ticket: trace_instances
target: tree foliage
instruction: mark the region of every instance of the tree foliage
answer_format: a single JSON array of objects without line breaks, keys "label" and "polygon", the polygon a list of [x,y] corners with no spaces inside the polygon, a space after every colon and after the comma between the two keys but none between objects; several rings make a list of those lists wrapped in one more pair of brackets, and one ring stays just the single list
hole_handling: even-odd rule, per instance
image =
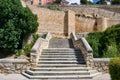
[{"label": "tree foliage", "polygon": [[29,8],[23,8],[21,4],[20,0],[1,0],[0,3],[0,48],[3,49],[8,49],[12,51],[14,51],[16,49],[21,47],[21,44],[25,35],[31,33],[32,33],[36,31],[38,26],[37,20],[37,16],[33,14],[32,13]]},{"label": "tree foliage", "polygon": [[112,0],[112,4],[117,4],[115,5],[120,4],[120,0]]},{"label": "tree foliage", "polygon": [[54,3],[56,4],[60,4],[61,2],[61,0],[55,0]]},{"label": "tree foliage", "polygon": [[89,43],[93,49],[94,53],[94,57],[119,57],[120,55],[120,24],[116,25],[115,25],[109,28],[103,32],[96,32],[88,34],[88,35],[87,39]]},{"label": "tree foliage", "polygon": [[[116,48],[117,49],[117,51],[114,49],[114,54],[120,55],[119,52],[120,51],[119,48],[120,47],[120,42],[119,41],[120,41],[120,24],[113,26],[107,29],[104,33],[100,39],[99,42],[101,45],[99,49],[100,49],[99,52],[100,54],[105,55],[105,54],[108,54],[106,52],[109,52],[110,53],[110,50],[112,50],[112,48],[111,47]],[[111,51],[112,52],[112,51]],[[116,52],[116,53],[115,53]],[[113,57],[114,57],[114,56]]]},{"label": "tree foliage", "polygon": [[81,0],[81,4],[87,4],[87,0]]}]

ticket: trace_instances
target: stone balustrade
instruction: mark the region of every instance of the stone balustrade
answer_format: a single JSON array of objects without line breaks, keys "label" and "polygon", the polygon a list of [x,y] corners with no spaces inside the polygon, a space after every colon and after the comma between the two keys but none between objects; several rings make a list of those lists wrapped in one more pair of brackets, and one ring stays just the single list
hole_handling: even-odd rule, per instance
[{"label": "stone balustrade", "polygon": [[99,72],[103,72],[108,73],[109,71],[109,67],[108,66],[110,59],[108,58],[95,58],[93,59],[94,65],[94,69],[98,70]]},{"label": "stone balustrade", "polygon": [[77,33],[76,36],[78,39],[82,37],[86,37],[89,33],[90,32],[86,32],[82,33]]},{"label": "stone balustrade", "polygon": [[105,72],[105,73],[109,72],[109,66],[108,66],[110,59],[108,58],[94,58],[93,55],[93,51],[86,39],[80,35],[80,37],[77,36],[77,38],[74,32],[73,34],[72,32],[71,36],[73,43],[73,44],[75,48],[79,48],[81,51],[83,55],[86,62],[86,64],[87,66],[97,70],[100,72]]},{"label": "stone balustrade", "polygon": [[26,70],[30,68],[30,64],[29,64],[28,60],[24,59],[0,59],[0,73],[21,73],[21,72]]},{"label": "stone balustrade", "polygon": [[35,43],[31,50],[31,55],[30,53],[31,59],[32,68],[33,66],[34,68],[37,64],[41,54],[43,48],[44,49],[48,48],[49,43],[49,39],[50,40],[52,36],[51,36],[50,32],[48,32],[45,38],[46,39],[40,38],[38,38],[38,39]]},{"label": "stone balustrade", "polygon": [[85,38],[81,37],[83,38],[77,39],[77,38],[75,34],[73,33],[72,32],[71,36],[73,43],[73,44],[75,48],[79,48],[81,51],[83,55],[86,62],[86,65],[89,67],[93,67],[93,51],[89,44],[88,43]]}]

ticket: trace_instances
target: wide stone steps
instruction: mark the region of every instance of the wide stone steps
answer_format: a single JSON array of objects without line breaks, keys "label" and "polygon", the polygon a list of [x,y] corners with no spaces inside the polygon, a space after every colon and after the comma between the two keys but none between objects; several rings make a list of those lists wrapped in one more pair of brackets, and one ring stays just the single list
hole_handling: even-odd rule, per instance
[{"label": "wide stone steps", "polygon": [[78,55],[76,54],[81,55],[83,55],[79,53],[81,52],[72,53],[68,52],[64,53],[66,52],[62,53],[63,52],[58,53],[56,52],[46,53],[48,52],[44,53],[46,52],[42,53],[42,55]]},{"label": "wide stone steps", "polygon": [[92,76],[90,75],[58,75],[60,76],[56,75],[40,75],[36,76],[27,74],[28,73],[24,73],[22,74],[31,79],[40,79],[49,80],[53,80],[54,78],[54,80],[58,79],[62,80],[60,79],[64,80],[68,79],[69,80],[73,79],[74,80],[79,80],[84,79],[84,80],[88,79],[92,79]]},{"label": "wide stone steps", "polygon": [[51,48],[49,49],[44,49],[42,53],[41,54],[40,58],[38,62],[38,64],[36,68],[31,68],[31,69],[24,72],[23,75],[24,75],[29,78],[31,79],[48,80],[91,80],[93,76],[97,75],[98,74],[96,70],[93,70],[89,67],[87,67],[84,59],[82,53],[81,55],[81,51],[77,49],[73,49],[65,48],[66,49],[61,48],[57,49],[59,48]]},{"label": "wide stone steps", "polygon": [[82,64],[84,65],[80,64],[81,65],[75,64],[39,64],[36,66],[41,67],[82,67],[86,65]]},{"label": "wide stone steps", "polygon": [[65,58],[83,58],[83,56],[70,55],[55,55],[51,56],[47,55],[41,55],[40,58],[62,58],[60,57]]},{"label": "wide stone steps", "polygon": [[66,61],[84,61],[84,59],[82,58],[41,58],[38,60],[43,61],[63,61],[61,60]]},{"label": "wide stone steps", "polygon": [[38,68],[32,68],[29,70],[36,71],[90,71],[88,70],[92,68],[86,67],[49,67],[51,68],[47,67],[40,67],[42,68],[36,67]]},{"label": "wide stone steps", "polygon": [[76,61],[41,61],[37,63],[44,64],[85,64],[85,61],[78,61],[80,62]]},{"label": "wide stone steps", "polygon": [[67,49],[63,48],[52,48],[50,49],[44,49],[42,53],[72,53],[76,52],[76,53],[81,51],[78,49],[71,49],[65,48]]},{"label": "wide stone steps", "polygon": [[35,76],[40,75],[90,75],[91,73],[95,73],[96,71],[97,70],[87,71],[35,71],[29,70],[25,72],[31,75],[37,75]]}]

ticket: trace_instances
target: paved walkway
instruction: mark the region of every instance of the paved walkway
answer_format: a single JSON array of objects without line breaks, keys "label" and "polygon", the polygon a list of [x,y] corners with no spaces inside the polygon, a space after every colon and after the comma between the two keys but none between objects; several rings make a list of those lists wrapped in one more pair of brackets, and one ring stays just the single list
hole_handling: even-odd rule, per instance
[{"label": "paved walkway", "polygon": [[70,39],[63,39],[57,38],[53,38],[50,40],[49,47],[50,48],[74,48],[72,42],[72,40]]},{"label": "paved walkway", "polygon": [[[34,79],[29,79],[20,74],[0,74],[0,80],[32,80]],[[103,74],[98,76],[97,76],[92,80],[111,80],[110,77],[110,75],[108,74]]]}]

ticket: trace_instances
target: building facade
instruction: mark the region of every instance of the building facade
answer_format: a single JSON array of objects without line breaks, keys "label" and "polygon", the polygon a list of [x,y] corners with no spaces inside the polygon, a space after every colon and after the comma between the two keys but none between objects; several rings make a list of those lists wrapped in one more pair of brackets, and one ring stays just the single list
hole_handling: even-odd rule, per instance
[{"label": "building facade", "polygon": [[31,0],[31,4],[36,5],[44,5],[53,3],[53,0]]}]

